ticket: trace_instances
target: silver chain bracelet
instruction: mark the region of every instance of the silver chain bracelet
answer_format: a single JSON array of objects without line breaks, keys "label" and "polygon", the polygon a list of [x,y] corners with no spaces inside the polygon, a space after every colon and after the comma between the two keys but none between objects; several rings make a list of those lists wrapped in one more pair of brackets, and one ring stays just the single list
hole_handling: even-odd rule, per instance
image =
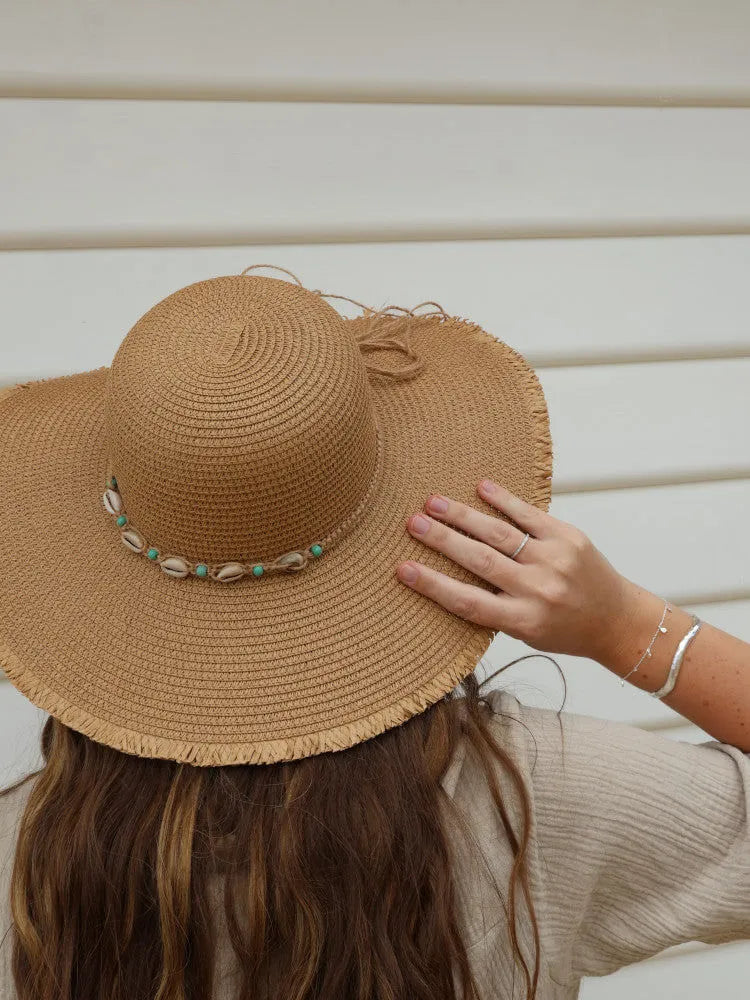
[{"label": "silver chain bracelet", "polygon": [[668,630],[664,625],[664,621],[667,613],[673,610],[669,607],[669,603],[665,600],[665,604],[661,619],[653,636],[644,653],[634,667],[625,675],[621,679],[621,686],[624,687],[625,680],[629,678],[631,674],[635,672],[646,657],[651,657],[651,650],[654,643],[660,634],[668,632]]}]

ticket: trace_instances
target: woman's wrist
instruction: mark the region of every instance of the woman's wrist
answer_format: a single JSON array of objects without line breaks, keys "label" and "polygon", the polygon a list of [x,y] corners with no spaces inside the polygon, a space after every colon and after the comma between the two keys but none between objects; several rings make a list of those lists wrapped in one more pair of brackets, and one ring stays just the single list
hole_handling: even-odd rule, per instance
[{"label": "woman's wrist", "polygon": [[[661,688],[668,675],[673,656],[681,639],[692,626],[691,613],[669,602],[665,613],[665,599],[622,577],[623,594],[620,609],[611,624],[601,648],[595,657],[597,661],[618,676],[644,691],[653,692]],[[659,631],[660,622],[667,632]]]},{"label": "woman's wrist", "polygon": [[[717,740],[750,752],[750,644],[703,621],[700,630],[687,647],[673,690],[662,699],[665,704]],[[623,600],[607,634],[607,640],[593,658],[629,683],[651,693],[660,689],[665,682],[676,650],[693,625],[693,616],[690,612],[670,602],[664,622],[667,632],[658,634],[653,643],[650,656],[645,657],[635,672],[630,673],[648,647],[659,625],[664,608],[664,599],[623,578]]]}]

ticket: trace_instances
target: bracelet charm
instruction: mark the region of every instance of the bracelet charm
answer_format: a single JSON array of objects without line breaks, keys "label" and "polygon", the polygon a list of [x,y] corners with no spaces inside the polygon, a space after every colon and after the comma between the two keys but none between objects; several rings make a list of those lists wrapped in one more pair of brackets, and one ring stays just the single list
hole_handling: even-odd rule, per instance
[{"label": "bracelet charm", "polygon": [[671,613],[672,610],[667,601],[665,601],[665,605],[660,622],[653,636],[644,653],[634,667],[625,675],[621,679],[621,687],[624,687],[625,680],[629,678],[631,674],[635,672],[646,657],[651,657],[651,650],[654,643],[660,634],[665,634],[668,630],[664,623],[665,618],[667,613]]}]

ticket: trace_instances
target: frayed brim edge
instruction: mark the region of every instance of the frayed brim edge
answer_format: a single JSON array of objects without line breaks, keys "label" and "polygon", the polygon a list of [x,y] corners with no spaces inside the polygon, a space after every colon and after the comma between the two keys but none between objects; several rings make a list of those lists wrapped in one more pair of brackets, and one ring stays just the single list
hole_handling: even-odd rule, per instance
[{"label": "frayed brim edge", "polygon": [[474,670],[489,646],[495,633],[483,628],[473,635],[469,644],[455,659],[449,667],[416,691],[385,710],[329,730],[282,739],[240,744],[193,743],[146,735],[97,718],[69,703],[36,679],[7,646],[0,644],[0,665],[13,685],[34,704],[74,730],[110,747],[136,756],[167,759],[199,766],[271,763],[297,759],[322,753],[347,749],[362,741],[378,735],[420,713],[446,695]]}]

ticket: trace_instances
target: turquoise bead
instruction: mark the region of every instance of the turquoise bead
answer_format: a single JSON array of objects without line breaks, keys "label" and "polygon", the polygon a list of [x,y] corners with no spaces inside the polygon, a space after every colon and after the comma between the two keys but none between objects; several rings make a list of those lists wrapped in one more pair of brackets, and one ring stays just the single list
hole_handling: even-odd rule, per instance
[{"label": "turquoise bead", "polygon": [[118,526],[122,526],[127,523],[127,517],[124,515],[120,515],[116,520],[116,522]]},{"label": "turquoise bead", "polygon": [[264,571],[262,566],[258,564],[252,567],[252,572],[254,576],[259,577],[263,574]]},{"label": "turquoise bead", "polygon": [[116,489],[117,487],[117,482],[116,478],[112,475],[110,482],[110,484],[111,488]]},{"label": "turquoise bead", "polygon": [[311,545],[311,552],[315,557],[319,557],[323,551],[322,547],[318,544]]},{"label": "turquoise bead", "polygon": [[200,577],[206,577],[208,572],[208,568],[206,564],[198,564],[196,568],[196,575]]},{"label": "turquoise bead", "polygon": [[150,548],[147,553],[148,559],[155,560],[158,556],[158,550],[155,548]]}]

